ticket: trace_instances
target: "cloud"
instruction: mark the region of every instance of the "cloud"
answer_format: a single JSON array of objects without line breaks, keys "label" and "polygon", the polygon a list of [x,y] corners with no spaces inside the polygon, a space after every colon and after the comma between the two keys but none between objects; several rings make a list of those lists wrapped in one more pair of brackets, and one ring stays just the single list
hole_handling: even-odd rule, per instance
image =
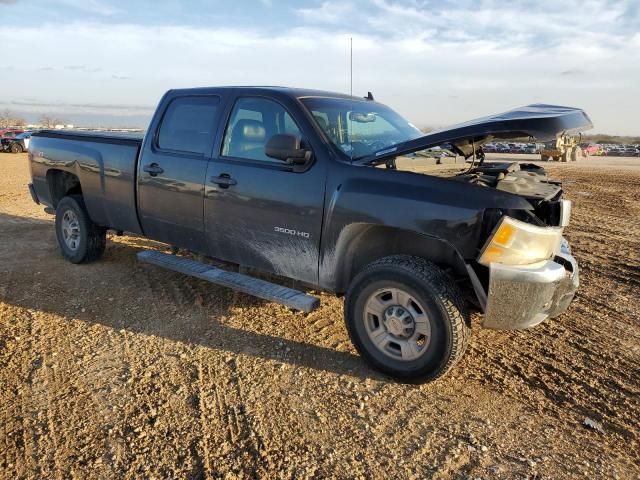
[{"label": "cloud", "polygon": [[[600,130],[624,133],[637,128],[632,120],[640,109],[640,35],[637,30],[640,19],[631,2],[592,0],[579,7],[578,0],[567,0],[569,6],[559,11],[550,0],[501,4],[486,1],[480,8],[469,0],[433,4],[376,0],[351,3],[324,1],[314,8],[293,9],[295,16],[287,18],[288,28],[276,29],[259,22],[200,26],[182,24],[160,25],[82,21],[19,26],[5,25],[0,29],[0,43],[8,49],[17,48],[30,52],[29,66],[17,64],[13,71],[3,69],[4,100],[35,93],[39,98],[56,100],[60,109],[96,108],[95,98],[106,105],[153,105],[168,88],[233,84],[275,84],[345,91],[349,89],[349,37],[354,38],[354,92],[362,96],[370,89],[378,100],[390,104],[418,125],[444,125],[538,101],[585,107]],[[565,11],[580,11],[580,22],[567,21]],[[51,64],[71,67],[37,72]],[[607,64],[607,68],[584,68],[588,66]],[[611,104],[623,105],[612,113]]]},{"label": "cloud", "polygon": [[59,9],[60,4],[75,9],[103,16],[112,16],[122,11],[101,0],[56,0],[56,5]]},{"label": "cloud", "polygon": [[323,1],[319,7],[311,8],[301,8],[296,10],[296,12],[299,16],[308,21],[314,23],[329,23],[327,24],[343,23],[346,17],[350,16],[353,9],[352,5],[342,1]]},{"label": "cloud", "polygon": [[66,70],[74,71],[78,71],[90,73],[94,73],[101,72],[103,68],[97,67],[91,67],[84,65],[68,65],[63,67]]},{"label": "cloud", "polygon": [[0,5],[9,5],[17,3],[17,0],[0,0]]},{"label": "cloud", "polygon": [[561,76],[565,76],[584,75],[586,72],[584,70],[576,68],[577,69],[572,69],[561,71],[560,74]]}]

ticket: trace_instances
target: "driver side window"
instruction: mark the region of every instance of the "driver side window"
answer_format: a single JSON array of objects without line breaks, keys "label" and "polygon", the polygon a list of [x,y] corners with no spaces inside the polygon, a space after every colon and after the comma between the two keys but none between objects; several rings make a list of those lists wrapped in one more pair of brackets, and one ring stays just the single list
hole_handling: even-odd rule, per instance
[{"label": "driver side window", "polygon": [[222,156],[272,162],[273,160],[265,154],[265,145],[268,139],[273,135],[285,133],[301,135],[299,128],[285,109],[278,103],[269,99],[254,97],[245,97],[237,100],[225,131],[222,149]]}]

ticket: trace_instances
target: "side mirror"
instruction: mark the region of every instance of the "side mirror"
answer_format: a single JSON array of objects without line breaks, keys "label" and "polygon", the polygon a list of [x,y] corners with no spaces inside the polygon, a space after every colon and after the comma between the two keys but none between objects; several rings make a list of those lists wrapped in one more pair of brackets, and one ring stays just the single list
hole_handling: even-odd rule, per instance
[{"label": "side mirror", "polygon": [[307,163],[311,158],[311,151],[302,147],[302,140],[300,136],[291,134],[276,134],[269,138],[265,146],[265,152],[267,156],[275,159],[284,161],[292,165],[302,165]]}]

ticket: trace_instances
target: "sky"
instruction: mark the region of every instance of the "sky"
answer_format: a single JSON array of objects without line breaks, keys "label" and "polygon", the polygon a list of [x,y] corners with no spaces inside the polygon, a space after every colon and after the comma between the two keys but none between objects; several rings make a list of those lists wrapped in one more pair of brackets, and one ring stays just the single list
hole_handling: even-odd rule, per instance
[{"label": "sky", "polygon": [[145,127],[161,95],[169,88],[229,85],[281,85],[349,92],[349,38],[353,38],[353,91],[362,97],[372,90],[376,100],[386,103],[419,127],[440,127],[534,103],[549,103],[584,108],[596,126],[592,132],[640,136],[640,0],[527,0],[517,1],[343,0],[309,1],[250,0],[127,0],[0,0],[0,109],[8,108],[34,122],[42,113],[57,116],[77,125]]}]

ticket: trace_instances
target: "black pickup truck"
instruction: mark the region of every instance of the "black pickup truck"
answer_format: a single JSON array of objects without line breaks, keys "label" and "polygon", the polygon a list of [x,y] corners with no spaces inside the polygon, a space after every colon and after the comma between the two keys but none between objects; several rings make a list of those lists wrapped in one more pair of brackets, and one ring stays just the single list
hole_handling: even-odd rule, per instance
[{"label": "black pickup truck", "polygon": [[[581,109],[544,105],[532,105],[425,134],[370,95],[362,98],[320,91],[275,87],[223,87],[175,90],[165,93],[144,137],[68,131],[43,131],[33,135],[29,156],[32,176],[31,197],[56,215],[55,229],[62,255],[74,264],[97,260],[105,250],[107,229],[131,232],[220,261],[219,265],[243,267],[243,273],[178,255],[149,250],[138,254],[140,260],[221,284],[309,312],[317,306],[318,299],[299,291],[244,274],[244,269],[297,280],[300,284],[346,296],[344,314],[348,333],[362,357],[377,369],[397,377],[415,381],[432,380],[447,372],[463,355],[470,335],[469,309],[483,311],[482,327],[523,330],[566,311],[578,286],[578,268],[561,233],[569,221],[571,202],[562,198],[561,183],[548,179],[543,169],[532,164],[485,163],[481,145],[495,139],[530,137],[543,141],[592,127],[589,118]],[[395,158],[442,145],[467,160],[463,169],[445,178],[397,170]]]}]

